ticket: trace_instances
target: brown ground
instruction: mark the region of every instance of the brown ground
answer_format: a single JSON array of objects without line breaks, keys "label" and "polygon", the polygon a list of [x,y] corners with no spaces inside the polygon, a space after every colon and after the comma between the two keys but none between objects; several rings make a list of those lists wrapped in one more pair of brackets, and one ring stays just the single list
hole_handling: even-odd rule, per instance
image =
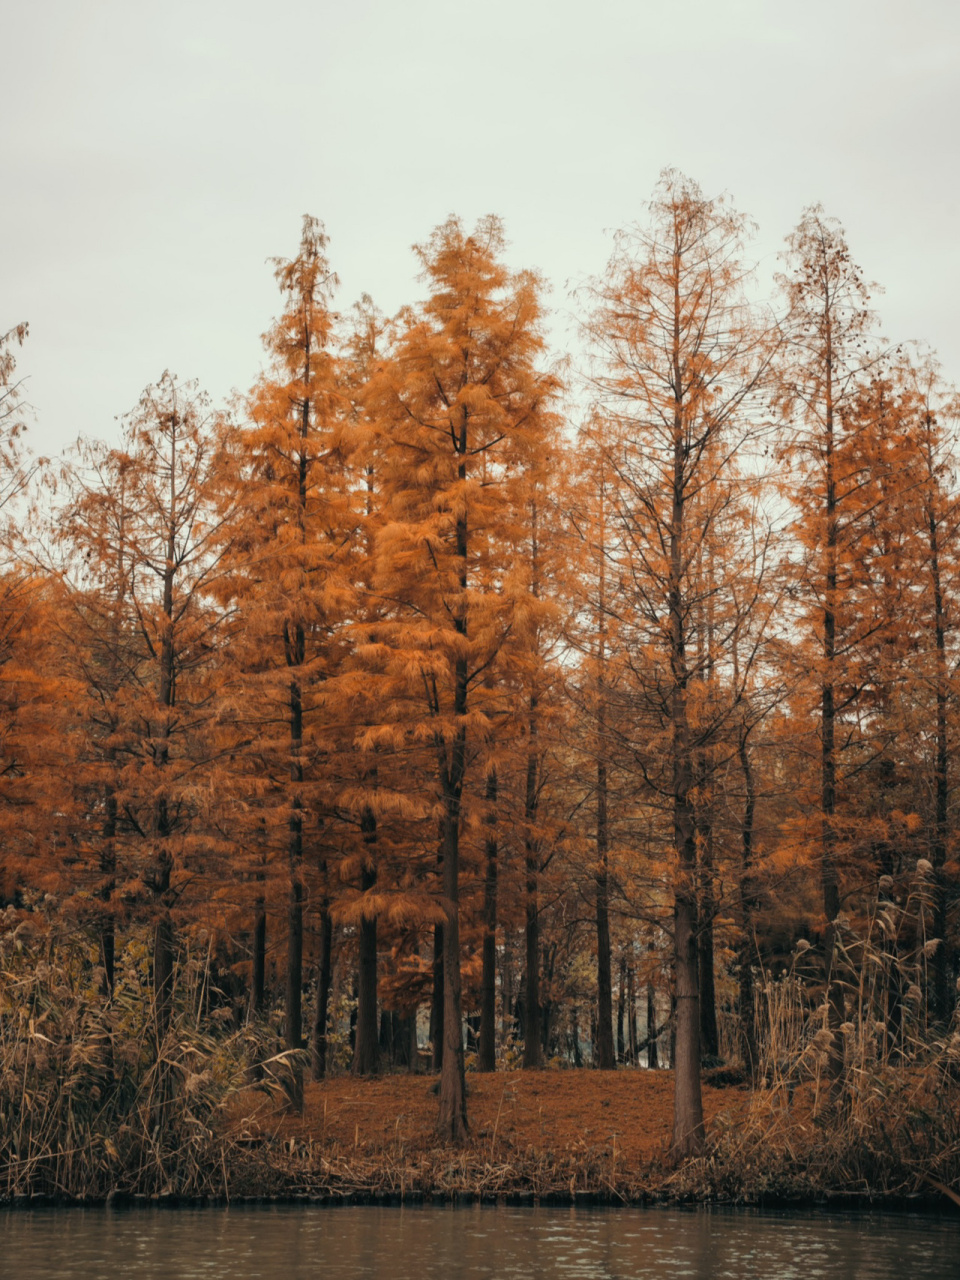
[{"label": "brown ground", "polygon": [[[671,1131],[673,1078],[671,1072],[628,1069],[610,1073],[587,1070],[509,1071],[488,1075],[468,1074],[468,1113],[473,1151],[489,1160],[503,1159],[507,1152],[535,1152],[548,1156],[584,1154],[615,1156],[618,1164],[645,1164],[666,1152]],[[368,1080],[345,1076],[307,1086],[303,1118],[283,1113],[266,1095],[249,1090],[232,1112],[237,1127],[253,1136],[271,1134],[283,1140],[314,1145],[333,1157],[369,1157],[388,1148],[423,1151],[436,1145],[433,1134],[437,1113],[437,1096],[431,1092],[436,1077],[398,1074]],[[704,1086],[704,1108],[708,1129],[727,1122],[745,1105],[746,1090]]]},{"label": "brown ground", "polygon": [[672,1118],[672,1072],[627,1068],[612,1073],[587,1070],[510,1071],[487,1075],[468,1074],[470,1141],[455,1149],[437,1139],[435,1076],[397,1074],[370,1080],[344,1076],[307,1086],[303,1115],[292,1113],[281,1090],[249,1089],[231,1098],[224,1172],[234,1196],[380,1200],[532,1198],[544,1203],[638,1203],[656,1199],[755,1203],[768,1200],[803,1201],[827,1196],[879,1198],[930,1193],[927,1184],[960,1190],[955,1108],[929,1113],[930,1133],[916,1148],[914,1092],[887,1125],[892,1095],[871,1096],[872,1120],[861,1107],[862,1124],[823,1102],[817,1114],[810,1085],[799,1087],[792,1097],[770,1090],[751,1096],[747,1088],[702,1086],[708,1143],[705,1159],[676,1163],[668,1155]]}]

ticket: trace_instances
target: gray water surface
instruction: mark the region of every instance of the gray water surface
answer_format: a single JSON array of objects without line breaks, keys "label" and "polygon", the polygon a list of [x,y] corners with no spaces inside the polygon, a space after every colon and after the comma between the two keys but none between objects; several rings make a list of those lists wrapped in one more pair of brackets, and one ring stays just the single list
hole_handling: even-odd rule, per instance
[{"label": "gray water surface", "polygon": [[413,1208],[281,1206],[221,1209],[40,1210],[0,1212],[0,1276],[28,1280],[105,1280],[129,1276],[150,1280],[322,1278],[328,1280],[462,1280],[533,1278],[540,1280],[680,1280],[958,1280],[960,1276],[960,1220],[938,1219],[662,1209],[546,1209],[417,1207]]}]

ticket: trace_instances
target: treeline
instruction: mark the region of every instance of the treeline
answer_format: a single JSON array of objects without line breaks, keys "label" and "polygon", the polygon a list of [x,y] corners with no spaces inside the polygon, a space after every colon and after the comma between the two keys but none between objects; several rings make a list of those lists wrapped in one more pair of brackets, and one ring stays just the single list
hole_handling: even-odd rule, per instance
[{"label": "treeline", "polygon": [[780,976],[799,993],[803,1030],[832,1089],[840,1091],[852,1053],[901,1062],[953,1018],[957,956],[955,817],[958,543],[954,395],[930,359],[884,344],[840,225],[811,207],[787,242],[776,301],[762,305],[745,258],[748,220],[680,175],[664,173],[643,222],[618,234],[607,270],[580,291],[584,367],[553,363],[544,338],[543,281],[505,266],[503,226],[491,217],[470,231],[452,217],[417,249],[426,299],[386,319],[368,298],[339,315],[322,224],[306,217],[297,256],[275,262],[283,309],[264,339],[270,365],[238,409],[224,412],[167,372],[126,418],[119,445],[83,440],[68,460],[33,468],[22,448],[12,350],[24,327],[4,339],[0,409],[6,554],[0,589],[0,900],[7,932],[53,919],[86,935],[103,1001],[110,1001],[126,944],[149,935],[153,1017],[161,1040],[169,1024],[185,945],[204,939],[211,985],[231,1019],[281,1020],[290,1059],[295,1103],[305,1070],[377,1072],[387,1059],[416,1066],[418,1010],[439,1072],[439,1129],[451,1141],[466,1135],[465,1046],[479,1071],[507,1061],[669,1062],[675,1071],[675,1153],[696,1154],[703,1142],[700,1065],[737,1060],[757,1080]]}]

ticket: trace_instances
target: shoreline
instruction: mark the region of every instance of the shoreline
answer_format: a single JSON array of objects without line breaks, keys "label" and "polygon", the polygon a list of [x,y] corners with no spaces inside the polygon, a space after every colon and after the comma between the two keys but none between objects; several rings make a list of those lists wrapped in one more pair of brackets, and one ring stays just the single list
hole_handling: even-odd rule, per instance
[{"label": "shoreline", "polygon": [[[198,1207],[231,1205],[522,1206],[603,1208],[669,1206],[767,1210],[957,1213],[958,1151],[953,1142],[941,1146],[938,1129],[921,1150],[902,1123],[891,1128],[889,1098],[868,1129],[853,1127],[837,1110],[816,1109],[815,1098],[798,1089],[791,1102],[775,1093],[764,1098],[734,1085],[704,1088],[707,1140],[703,1155],[675,1164],[670,1160],[671,1082],[668,1072],[593,1073],[543,1070],[471,1077],[472,1134],[462,1146],[447,1146],[435,1134],[436,1100],[428,1077],[404,1075],[359,1078],[345,1075],[306,1085],[303,1112],[292,1111],[275,1088],[242,1086],[199,1115],[176,1106],[163,1141],[146,1129],[142,1110],[94,1138],[105,1153],[85,1182],[67,1162],[71,1153],[53,1149],[15,1158],[0,1171],[7,1182],[0,1207]],[[940,1092],[935,1101],[955,1119],[953,1104]]]},{"label": "shoreline", "polygon": [[957,1213],[944,1196],[921,1194],[874,1197],[858,1192],[830,1191],[806,1198],[772,1196],[757,1200],[729,1200],[648,1194],[630,1200],[606,1191],[537,1194],[522,1190],[501,1193],[437,1192],[378,1192],[356,1191],[262,1195],[212,1196],[150,1195],[123,1193],[91,1198],[38,1195],[0,1199],[0,1211],[55,1209],[98,1209],[124,1212],[148,1209],[242,1209],[280,1207],[344,1208],[349,1207],[400,1208],[439,1208],[608,1209],[613,1210],[674,1209],[777,1214],[846,1213],[933,1217],[957,1221]]}]

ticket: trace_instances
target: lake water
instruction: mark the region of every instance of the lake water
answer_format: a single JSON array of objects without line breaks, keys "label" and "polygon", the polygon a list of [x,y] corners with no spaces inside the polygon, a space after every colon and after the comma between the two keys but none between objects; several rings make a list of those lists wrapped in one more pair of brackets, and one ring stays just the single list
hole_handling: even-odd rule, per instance
[{"label": "lake water", "polygon": [[75,1209],[0,1212],[0,1276],[18,1280],[96,1280],[135,1276],[139,1280],[246,1280],[254,1278],[345,1280],[508,1280],[512,1277],[540,1280],[680,1280],[957,1280],[960,1275],[960,1212],[955,1219],[858,1215],[778,1214],[728,1210],[393,1207],[343,1207],[282,1206],[218,1209]]}]

